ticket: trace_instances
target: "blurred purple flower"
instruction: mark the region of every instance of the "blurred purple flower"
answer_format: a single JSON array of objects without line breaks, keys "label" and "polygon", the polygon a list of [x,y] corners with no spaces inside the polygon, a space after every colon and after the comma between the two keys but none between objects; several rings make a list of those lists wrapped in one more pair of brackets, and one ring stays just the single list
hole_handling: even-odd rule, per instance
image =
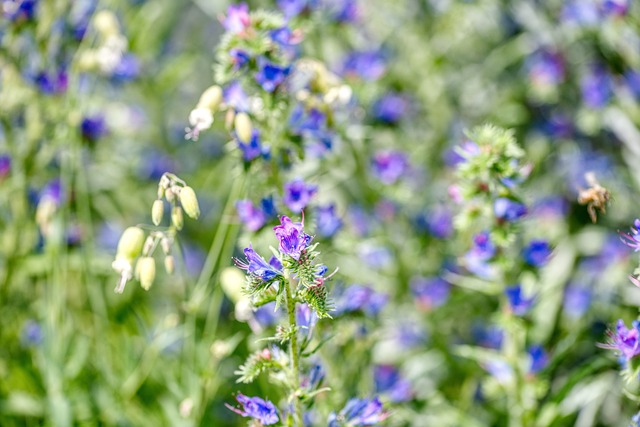
[{"label": "blurred purple flower", "polygon": [[398,151],[383,151],[375,154],[372,163],[372,169],[373,175],[377,177],[382,183],[389,185],[393,184],[407,172],[409,168],[409,162],[405,153]]},{"label": "blurred purple flower", "polygon": [[249,417],[255,419],[263,425],[271,425],[277,423],[279,420],[278,412],[274,404],[269,401],[266,401],[258,397],[249,397],[239,393],[236,397],[237,402],[243,405],[241,409],[233,407],[225,403],[226,407],[236,413],[244,417]]},{"label": "blurred purple flower", "polygon": [[631,2],[630,0],[604,0],[602,3],[602,9],[605,15],[610,16],[614,16],[621,17],[627,15]]},{"label": "blurred purple flower", "polygon": [[548,362],[548,355],[544,349],[541,345],[533,345],[527,350],[530,360],[529,373],[533,374],[537,374],[547,366]]},{"label": "blurred purple flower", "polygon": [[486,348],[493,349],[501,349],[504,337],[504,332],[501,328],[494,326],[486,326],[482,324],[474,323],[472,330],[472,334],[474,341],[479,345]]},{"label": "blurred purple flower", "polygon": [[629,70],[624,73],[624,82],[631,92],[636,98],[640,98],[640,72],[633,70]]},{"label": "blurred purple flower", "polygon": [[440,277],[432,277],[428,278],[422,277],[414,277],[409,284],[414,297],[420,306],[429,309],[443,305],[448,300],[450,292],[450,284]]},{"label": "blurred purple flower", "polygon": [[338,420],[347,422],[349,426],[368,426],[377,424],[385,420],[389,415],[384,409],[382,404],[378,397],[371,399],[362,399],[356,398],[350,399],[338,415],[331,413],[328,420],[328,427],[338,427],[344,424]]},{"label": "blurred purple flower", "polygon": [[389,124],[394,124],[400,121],[407,113],[409,109],[409,101],[405,95],[395,92],[388,92],[376,101],[373,107],[373,117],[382,122]]},{"label": "blurred purple flower", "polygon": [[570,138],[574,133],[574,124],[570,117],[562,113],[554,112],[551,116],[544,120],[541,126],[543,132],[553,138],[557,139]]},{"label": "blurred purple flower", "polygon": [[276,3],[279,9],[282,11],[286,18],[290,18],[298,15],[304,11],[307,6],[312,6],[315,2],[312,0],[276,0]]},{"label": "blurred purple flower", "polygon": [[256,208],[251,200],[246,199],[236,201],[236,210],[240,220],[248,230],[253,232],[258,230],[264,226],[266,222],[266,214],[260,209]]},{"label": "blurred purple flower", "polygon": [[354,284],[342,289],[338,290],[338,294],[335,298],[336,302],[336,310],[337,314],[343,314],[361,311],[370,316],[377,316],[387,303],[388,295],[377,292],[368,286]]},{"label": "blurred purple flower", "polygon": [[275,234],[279,241],[279,247],[281,252],[290,256],[295,260],[299,260],[301,255],[306,249],[312,238],[312,237],[305,233],[303,229],[303,223],[293,223],[289,217],[283,215],[280,218],[281,225],[275,226],[274,228]]},{"label": "blurred purple flower", "polygon": [[298,178],[295,180],[285,183],[284,188],[283,203],[293,212],[301,212],[309,203],[317,191],[318,186],[310,184],[306,184],[302,179]]},{"label": "blurred purple flower", "polygon": [[248,63],[250,59],[250,55],[245,51],[237,48],[233,48],[229,50],[229,54],[231,57],[231,62],[233,65],[233,69],[237,71],[237,70],[241,69],[244,65]]},{"label": "blurred purple flower", "polygon": [[83,119],[80,126],[81,133],[84,139],[91,142],[95,142],[96,141],[107,134],[107,128],[106,123],[104,117],[100,115],[94,116],[88,116]]},{"label": "blurred purple flower", "polygon": [[119,83],[123,83],[131,81],[138,77],[140,74],[140,63],[138,59],[135,55],[129,53],[124,55],[123,55],[119,63],[115,67],[112,71],[111,78],[114,82]]},{"label": "blurred purple flower", "polygon": [[391,365],[379,365],[374,367],[374,380],[376,393],[387,395],[389,399],[392,403],[398,403],[405,402],[412,399],[413,393],[410,382],[402,377],[399,370],[395,367]]},{"label": "blurred purple flower", "polygon": [[296,322],[299,327],[304,329],[308,329],[312,328],[315,324],[317,320],[317,316],[315,312],[310,308],[308,304],[298,304],[296,308]]},{"label": "blurred purple flower", "polygon": [[632,227],[630,227],[631,233],[619,232],[620,240],[626,245],[634,249],[634,253],[640,250],[640,219],[635,218],[634,222]]},{"label": "blurred purple flower", "polygon": [[361,243],[358,247],[359,258],[366,264],[371,267],[377,269],[382,269],[390,266],[393,260],[393,256],[391,252],[387,247],[376,244],[366,243]]},{"label": "blurred purple flower", "polygon": [[236,5],[232,4],[228,7],[226,16],[221,19],[222,26],[230,33],[237,34],[244,32],[250,24],[249,8],[246,3],[240,3]]},{"label": "blurred purple flower", "polygon": [[276,304],[275,301],[263,305],[259,307],[254,311],[254,315],[255,321],[257,321],[261,328],[267,328],[274,325],[278,320],[278,312],[276,312],[275,307]]},{"label": "blurred purple flower", "polygon": [[592,291],[584,286],[573,284],[569,284],[565,290],[563,302],[563,308],[565,313],[572,318],[578,318],[583,316],[587,311],[591,303]]},{"label": "blurred purple flower", "polygon": [[368,214],[361,206],[355,205],[351,205],[347,211],[349,222],[355,234],[359,237],[364,237],[370,234],[373,226],[373,220],[370,214]]},{"label": "blurred purple flower", "polygon": [[522,293],[522,287],[518,284],[516,285],[505,289],[505,294],[508,300],[510,310],[514,314],[518,316],[522,316],[526,314],[529,310],[533,304],[534,298],[526,298]]},{"label": "blurred purple flower", "polygon": [[226,104],[231,107],[237,112],[247,112],[249,109],[249,100],[247,95],[243,89],[239,81],[235,80],[225,86],[223,90],[223,97]]},{"label": "blurred purple flower", "polygon": [[598,24],[601,18],[597,6],[593,0],[571,0],[564,3],[561,14],[561,19],[566,22],[586,26],[592,26]]},{"label": "blurred purple flower", "polygon": [[335,204],[330,204],[325,206],[318,206],[316,211],[317,219],[317,228],[318,234],[324,237],[331,237],[341,229],[343,225],[343,220],[335,213]]},{"label": "blurred purple flower", "polygon": [[640,354],[640,342],[639,338],[640,332],[638,321],[633,321],[631,329],[627,329],[624,321],[619,319],[615,331],[609,331],[610,342],[606,344],[600,344],[600,347],[615,350],[619,352],[621,356],[625,358],[627,362],[632,358]]},{"label": "blurred purple flower", "polygon": [[46,95],[57,95],[66,92],[68,85],[68,80],[67,73],[63,68],[56,73],[51,73],[43,71],[36,75],[35,82],[41,92]]},{"label": "blurred purple flower", "polygon": [[345,23],[355,23],[359,18],[360,12],[357,0],[324,0],[324,6],[328,9],[331,16],[336,22]]},{"label": "blurred purple flower", "polygon": [[358,77],[366,81],[374,81],[379,79],[386,71],[386,61],[380,51],[353,51],[344,60],[341,70],[341,74],[348,77]]},{"label": "blurred purple flower", "polygon": [[44,335],[41,327],[39,323],[33,320],[28,320],[23,324],[21,336],[21,341],[24,346],[37,346],[41,344],[44,338]]},{"label": "blurred purple flower", "polygon": [[6,178],[9,174],[11,170],[11,158],[9,155],[3,154],[4,155],[0,155],[0,180]]},{"label": "blurred purple flower", "polygon": [[61,180],[57,178],[48,182],[39,193],[39,199],[38,203],[43,203],[44,200],[52,202],[56,206],[60,206],[62,203],[65,196],[61,181]]},{"label": "blurred purple flower", "polygon": [[583,102],[589,107],[595,109],[599,109],[605,106],[611,97],[611,80],[609,74],[602,66],[597,65],[592,67],[583,76],[580,81],[580,85]]},{"label": "blurred purple flower", "polygon": [[237,139],[238,146],[242,152],[244,162],[249,162],[262,155],[263,156],[268,155],[268,148],[261,146],[260,139],[260,134],[258,129],[252,129],[252,134],[251,139],[247,144]]},{"label": "blurred purple flower", "polygon": [[496,249],[495,246],[491,240],[488,232],[484,231],[475,235],[473,238],[472,246],[468,252],[464,255],[465,266],[469,271],[481,277],[486,278],[493,276],[493,267],[488,262],[495,254]]},{"label": "blurred purple flower", "polygon": [[1,4],[3,16],[11,22],[20,22],[32,20],[35,16],[38,4],[38,0],[2,0]]},{"label": "blurred purple flower", "polygon": [[513,378],[513,369],[506,361],[499,359],[487,361],[483,364],[483,368],[500,383],[503,384],[510,382]]},{"label": "blurred purple flower", "polygon": [[445,239],[451,236],[453,232],[453,220],[451,211],[447,208],[443,206],[439,206],[430,211],[425,212],[419,215],[415,220],[418,228],[426,230],[433,236],[439,239]]},{"label": "blurred purple flower", "polygon": [[528,60],[529,77],[533,84],[539,86],[551,86],[559,84],[564,80],[565,74],[564,60],[561,54],[558,52],[547,50],[541,50],[532,55]]},{"label": "blurred purple flower", "polygon": [[261,56],[258,60],[259,71],[255,74],[255,78],[265,91],[269,92],[273,92],[279,85],[283,83],[289,74],[291,69],[290,67],[283,67],[271,62]]},{"label": "blurred purple flower", "polygon": [[545,265],[548,261],[552,253],[552,249],[547,241],[543,240],[532,240],[523,250],[523,257],[526,263],[531,266],[536,267],[541,267]]},{"label": "blurred purple flower", "polygon": [[497,218],[509,222],[513,222],[521,218],[527,214],[527,209],[525,205],[521,203],[505,197],[501,197],[496,199],[494,203],[494,213]]},{"label": "blurred purple flower", "polygon": [[532,215],[539,218],[543,219],[562,218],[568,213],[569,205],[566,199],[561,196],[547,196],[534,203],[532,210]]}]

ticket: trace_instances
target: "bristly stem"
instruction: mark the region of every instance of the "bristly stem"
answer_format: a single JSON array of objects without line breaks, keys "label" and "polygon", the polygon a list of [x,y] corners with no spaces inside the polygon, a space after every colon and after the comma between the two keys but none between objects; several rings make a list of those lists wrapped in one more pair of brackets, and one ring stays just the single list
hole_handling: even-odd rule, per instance
[{"label": "bristly stem", "polygon": [[292,292],[292,280],[287,270],[285,270],[284,282],[288,316],[291,336],[290,341],[290,351],[292,382],[292,397],[294,405],[294,420],[296,426],[303,427],[303,417],[301,403],[298,394],[300,386],[300,353],[297,339],[296,306],[296,302]]}]

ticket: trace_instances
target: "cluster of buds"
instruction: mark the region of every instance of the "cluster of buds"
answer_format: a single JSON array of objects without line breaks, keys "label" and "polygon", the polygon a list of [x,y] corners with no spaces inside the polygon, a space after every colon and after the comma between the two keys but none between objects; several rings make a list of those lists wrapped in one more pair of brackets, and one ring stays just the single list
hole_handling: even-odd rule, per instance
[{"label": "cluster of buds", "polygon": [[98,38],[98,44],[96,48],[87,50],[82,53],[79,60],[79,66],[84,71],[98,71],[105,75],[109,76],[113,75],[122,64],[128,49],[128,41],[122,31],[115,14],[108,10],[101,10],[94,15],[93,22],[93,27],[95,28]]},{"label": "cluster of buds", "polygon": [[175,267],[175,261],[171,251],[176,231],[181,229],[183,225],[183,211],[191,218],[198,218],[200,212],[198,202],[194,190],[183,181],[173,174],[165,173],[160,180],[158,188],[158,198],[152,205],[152,221],[155,226],[159,226],[162,221],[164,210],[163,196],[171,205],[171,226],[165,230],[154,230],[145,235],[145,231],[141,227],[133,226],[126,229],[122,235],[118,244],[116,258],[112,264],[112,268],[121,276],[114,292],[122,293],[127,282],[135,276],[145,290],[149,290],[155,280],[156,272],[156,265],[154,255],[156,249],[160,247],[164,256],[164,266],[167,274],[173,274]]}]

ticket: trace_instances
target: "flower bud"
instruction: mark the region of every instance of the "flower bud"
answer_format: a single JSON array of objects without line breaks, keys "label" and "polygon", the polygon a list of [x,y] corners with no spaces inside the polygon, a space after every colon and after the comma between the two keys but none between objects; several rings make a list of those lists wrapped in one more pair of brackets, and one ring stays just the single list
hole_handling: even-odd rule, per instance
[{"label": "flower bud", "polygon": [[149,235],[145,241],[142,251],[142,256],[148,256],[151,252],[154,247],[156,240],[152,235]]},{"label": "flower bud", "polygon": [[193,189],[188,186],[182,188],[180,195],[180,201],[185,213],[191,218],[196,219],[200,216],[200,212],[199,206],[196,195]]},{"label": "flower bud", "polygon": [[164,210],[164,206],[163,201],[158,199],[159,200],[155,200],[152,206],[151,217],[152,215],[152,221],[154,225],[158,226],[162,221]]},{"label": "flower bud", "polygon": [[239,140],[244,143],[249,143],[251,139],[252,133],[252,125],[251,120],[247,113],[240,112],[235,115],[234,127]]},{"label": "flower bud", "polygon": [[155,278],[156,271],[155,266],[155,262],[154,258],[150,257],[143,257],[138,260],[136,268],[141,286],[146,290],[149,290],[153,283]]},{"label": "flower bud", "polygon": [[165,255],[170,255],[171,243],[170,239],[165,236],[161,240],[161,247]]},{"label": "flower bud", "polygon": [[223,95],[222,90],[219,85],[213,85],[204,91],[201,96],[197,105],[197,108],[209,108],[212,112],[216,112],[220,105],[222,100]]},{"label": "flower bud", "polygon": [[114,13],[108,10],[102,10],[95,14],[94,21],[94,25],[97,31],[103,36],[116,35],[119,33],[119,28],[116,16],[115,17]]},{"label": "flower bud", "polygon": [[138,227],[128,227],[123,233],[119,241],[117,248],[117,258],[124,258],[132,260],[137,257],[141,253],[144,243],[145,238],[144,231]]},{"label": "flower bud", "polygon": [[166,189],[164,194],[166,199],[169,203],[173,203],[175,200],[175,193],[171,187],[170,187]]},{"label": "flower bud", "polygon": [[166,272],[171,275],[174,272],[175,268],[175,264],[174,257],[171,255],[167,255],[164,260],[164,264]]},{"label": "flower bud", "polygon": [[181,230],[183,227],[184,222],[182,208],[178,206],[174,206],[172,210],[172,217],[171,215],[173,225],[177,228],[175,229]]}]

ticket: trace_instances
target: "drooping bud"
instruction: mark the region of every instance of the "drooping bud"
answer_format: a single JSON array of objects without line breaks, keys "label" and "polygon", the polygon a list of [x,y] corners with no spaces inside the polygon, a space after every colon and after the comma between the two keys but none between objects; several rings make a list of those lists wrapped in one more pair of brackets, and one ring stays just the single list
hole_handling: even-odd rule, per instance
[{"label": "drooping bud", "polygon": [[209,108],[212,112],[216,112],[222,102],[223,94],[221,87],[217,85],[213,85],[204,91],[201,96],[197,105],[197,108]]},{"label": "drooping bud", "polygon": [[168,237],[164,236],[161,240],[161,247],[165,255],[169,255],[170,254],[171,246],[171,241]]},{"label": "drooping bud", "polygon": [[155,200],[152,206],[152,210],[151,214],[152,218],[152,221],[154,225],[158,226],[162,221],[164,210],[164,205],[162,200],[158,199],[159,200]]},{"label": "drooping bud", "polygon": [[164,194],[166,199],[168,202],[173,203],[175,200],[175,194],[171,187],[170,187],[166,189]]},{"label": "drooping bud", "polygon": [[123,258],[132,260],[141,254],[145,238],[144,231],[138,227],[128,227],[123,233],[118,244],[116,258]]},{"label": "drooping bud", "polygon": [[183,227],[184,221],[182,208],[178,206],[174,206],[172,210],[172,217],[171,215],[173,225],[180,231]]},{"label": "drooping bud", "polygon": [[174,272],[175,268],[175,264],[174,257],[171,255],[167,255],[164,260],[164,264],[166,272],[171,275]]},{"label": "drooping bud", "polygon": [[252,133],[252,123],[250,118],[247,113],[240,112],[235,115],[234,127],[239,140],[244,143],[248,143],[251,141]]},{"label": "drooping bud", "polygon": [[101,35],[106,36],[115,35],[119,34],[119,28],[117,19],[113,12],[108,10],[102,10],[95,14],[94,21],[94,25],[96,29]]},{"label": "drooping bud", "polygon": [[200,211],[199,206],[195,192],[190,186],[186,186],[181,189],[180,195],[180,201],[185,213],[191,218],[196,219],[200,216]]},{"label": "drooping bud", "polygon": [[143,257],[138,260],[136,268],[141,286],[148,291],[153,284],[155,277],[156,271],[154,258],[150,257]]}]

